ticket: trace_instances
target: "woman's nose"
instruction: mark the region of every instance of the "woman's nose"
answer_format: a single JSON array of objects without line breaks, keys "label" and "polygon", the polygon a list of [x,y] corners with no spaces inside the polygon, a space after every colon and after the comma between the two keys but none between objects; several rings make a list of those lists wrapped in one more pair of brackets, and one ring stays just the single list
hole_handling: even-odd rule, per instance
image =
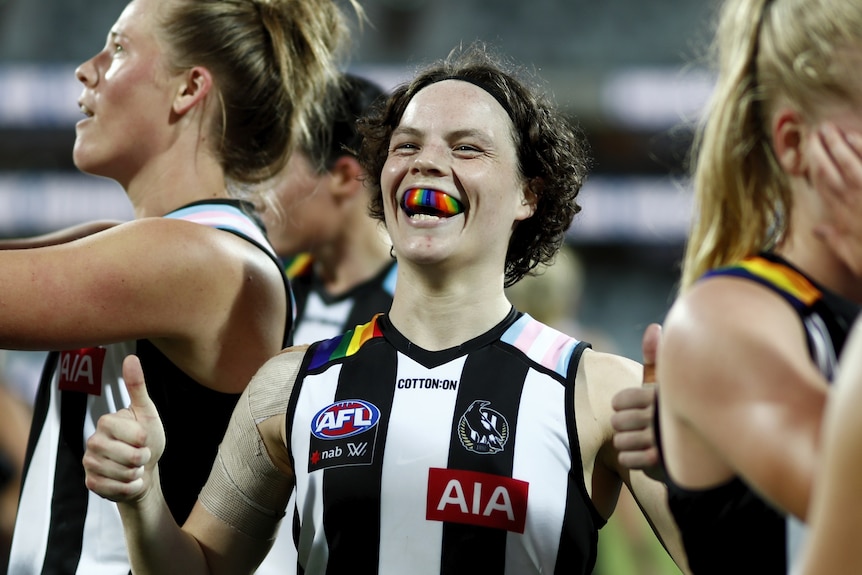
[{"label": "woman's nose", "polygon": [[412,166],[412,170],[418,173],[442,173],[443,169],[442,166],[443,164],[438,155],[431,150],[423,149],[414,158]]},{"label": "woman's nose", "polygon": [[75,73],[77,80],[86,86],[91,86],[96,83],[98,75],[94,62],[95,57],[82,63],[76,68]]}]

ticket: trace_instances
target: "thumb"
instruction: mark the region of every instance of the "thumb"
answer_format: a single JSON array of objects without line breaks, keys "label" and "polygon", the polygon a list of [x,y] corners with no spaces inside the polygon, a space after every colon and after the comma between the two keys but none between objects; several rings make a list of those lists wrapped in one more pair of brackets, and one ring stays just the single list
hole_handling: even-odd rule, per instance
[{"label": "thumb", "polygon": [[129,355],[124,359],[122,368],[125,385],[130,397],[130,408],[139,420],[141,416],[154,417],[158,417],[158,413],[155,405],[149,397],[140,360],[136,355]]},{"label": "thumb", "polygon": [[642,381],[644,384],[651,383],[656,383],[655,368],[656,370],[656,360],[661,337],[661,325],[657,323],[652,323],[645,329],[642,341],[643,369],[643,377]]}]

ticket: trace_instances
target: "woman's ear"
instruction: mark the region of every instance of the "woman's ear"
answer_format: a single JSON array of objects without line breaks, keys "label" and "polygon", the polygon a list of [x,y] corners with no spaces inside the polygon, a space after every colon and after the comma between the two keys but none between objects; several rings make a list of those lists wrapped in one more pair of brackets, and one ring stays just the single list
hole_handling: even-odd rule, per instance
[{"label": "woman's ear", "polygon": [[542,184],[538,177],[525,183],[521,189],[520,208],[517,212],[516,217],[517,220],[524,220],[532,216],[536,210],[539,197],[536,188]]},{"label": "woman's ear", "polygon": [[175,114],[182,115],[186,113],[205,98],[211,89],[213,83],[211,74],[208,69],[198,66],[192,68],[185,73],[183,77],[183,81],[179,88],[174,101],[173,108]]},{"label": "woman's ear", "polygon": [[797,176],[804,175],[805,170],[804,141],[805,143],[806,126],[800,113],[789,107],[780,108],[773,118],[772,125],[772,137],[775,154],[780,166],[788,174]]},{"label": "woman's ear", "polygon": [[351,199],[365,190],[361,178],[363,171],[357,159],[353,155],[345,154],[338,158],[333,166],[329,171],[331,189],[334,196],[340,199]]}]

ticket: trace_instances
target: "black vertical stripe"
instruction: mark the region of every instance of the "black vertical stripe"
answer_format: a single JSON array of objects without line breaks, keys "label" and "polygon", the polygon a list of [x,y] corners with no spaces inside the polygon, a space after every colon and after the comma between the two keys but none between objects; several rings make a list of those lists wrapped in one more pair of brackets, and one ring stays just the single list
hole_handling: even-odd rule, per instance
[{"label": "black vertical stripe", "polygon": [[[471,354],[465,363],[458,392],[450,439],[450,448],[448,465],[450,469],[479,472],[511,477],[513,469],[516,426],[521,396],[528,366],[497,346],[486,346]],[[443,528],[441,573],[481,573],[485,575],[503,574],[505,570],[505,559],[507,530],[452,523],[446,523]],[[486,407],[500,413],[508,422],[508,435],[503,451],[491,454],[478,454],[467,449],[461,442],[459,430],[459,419],[466,414],[475,401],[488,401]]]},{"label": "black vertical stripe", "polygon": [[330,550],[327,574],[360,573],[376,573],[379,562],[380,510],[383,453],[394,396],[397,363],[396,352],[382,340],[366,343],[362,355],[346,359],[336,393],[335,400],[363,399],[373,404],[380,410],[381,418],[376,431],[373,462],[369,465],[336,467],[324,470],[323,496],[324,514],[323,524]]},{"label": "black vertical stripe", "polygon": [[50,406],[51,391],[53,384],[53,375],[59,359],[59,352],[54,351],[48,354],[45,361],[40,382],[34,402],[33,414],[26,453],[22,477],[26,478],[37,442],[45,423]]},{"label": "black vertical stripe", "polygon": [[[51,520],[48,537],[46,557],[42,575],[66,574],[75,572],[80,559],[85,519],[87,514],[88,491],[85,485],[82,459],[85,448],[81,432],[83,428],[87,405],[88,395],[84,393],[57,390],[60,395],[61,429],[56,464],[51,512]],[[123,537],[123,533],[118,533],[116,537]]]},{"label": "black vertical stripe", "polygon": [[[299,519],[298,509],[296,507],[294,508],[292,529],[293,543],[296,549],[298,549],[299,545],[300,522]],[[304,575],[305,572],[297,557],[297,560],[295,566],[295,572],[299,575]]]},{"label": "black vertical stripe", "polygon": [[569,364],[565,393],[566,423],[572,459],[565,496],[564,528],[561,533],[555,570],[556,575],[575,573],[592,573],[596,561],[598,537],[597,530],[604,522],[595,511],[583,480],[583,466],[575,416],[574,405],[575,380],[581,355],[588,345],[582,341],[576,349]]}]

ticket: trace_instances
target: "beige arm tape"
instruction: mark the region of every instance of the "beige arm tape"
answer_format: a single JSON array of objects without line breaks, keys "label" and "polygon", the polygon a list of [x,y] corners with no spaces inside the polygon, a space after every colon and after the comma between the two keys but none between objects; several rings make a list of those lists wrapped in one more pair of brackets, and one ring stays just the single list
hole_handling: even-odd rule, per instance
[{"label": "beige arm tape", "polygon": [[257,425],[270,417],[285,414],[290,395],[304,354],[303,349],[284,351],[268,361],[255,375],[238,402],[219,450],[210,475],[199,496],[199,501],[209,513],[250,537],[262,540],[274,539],[279,523],[283,516],[294,484],[294,478],[278,468],[267,451]]}]

